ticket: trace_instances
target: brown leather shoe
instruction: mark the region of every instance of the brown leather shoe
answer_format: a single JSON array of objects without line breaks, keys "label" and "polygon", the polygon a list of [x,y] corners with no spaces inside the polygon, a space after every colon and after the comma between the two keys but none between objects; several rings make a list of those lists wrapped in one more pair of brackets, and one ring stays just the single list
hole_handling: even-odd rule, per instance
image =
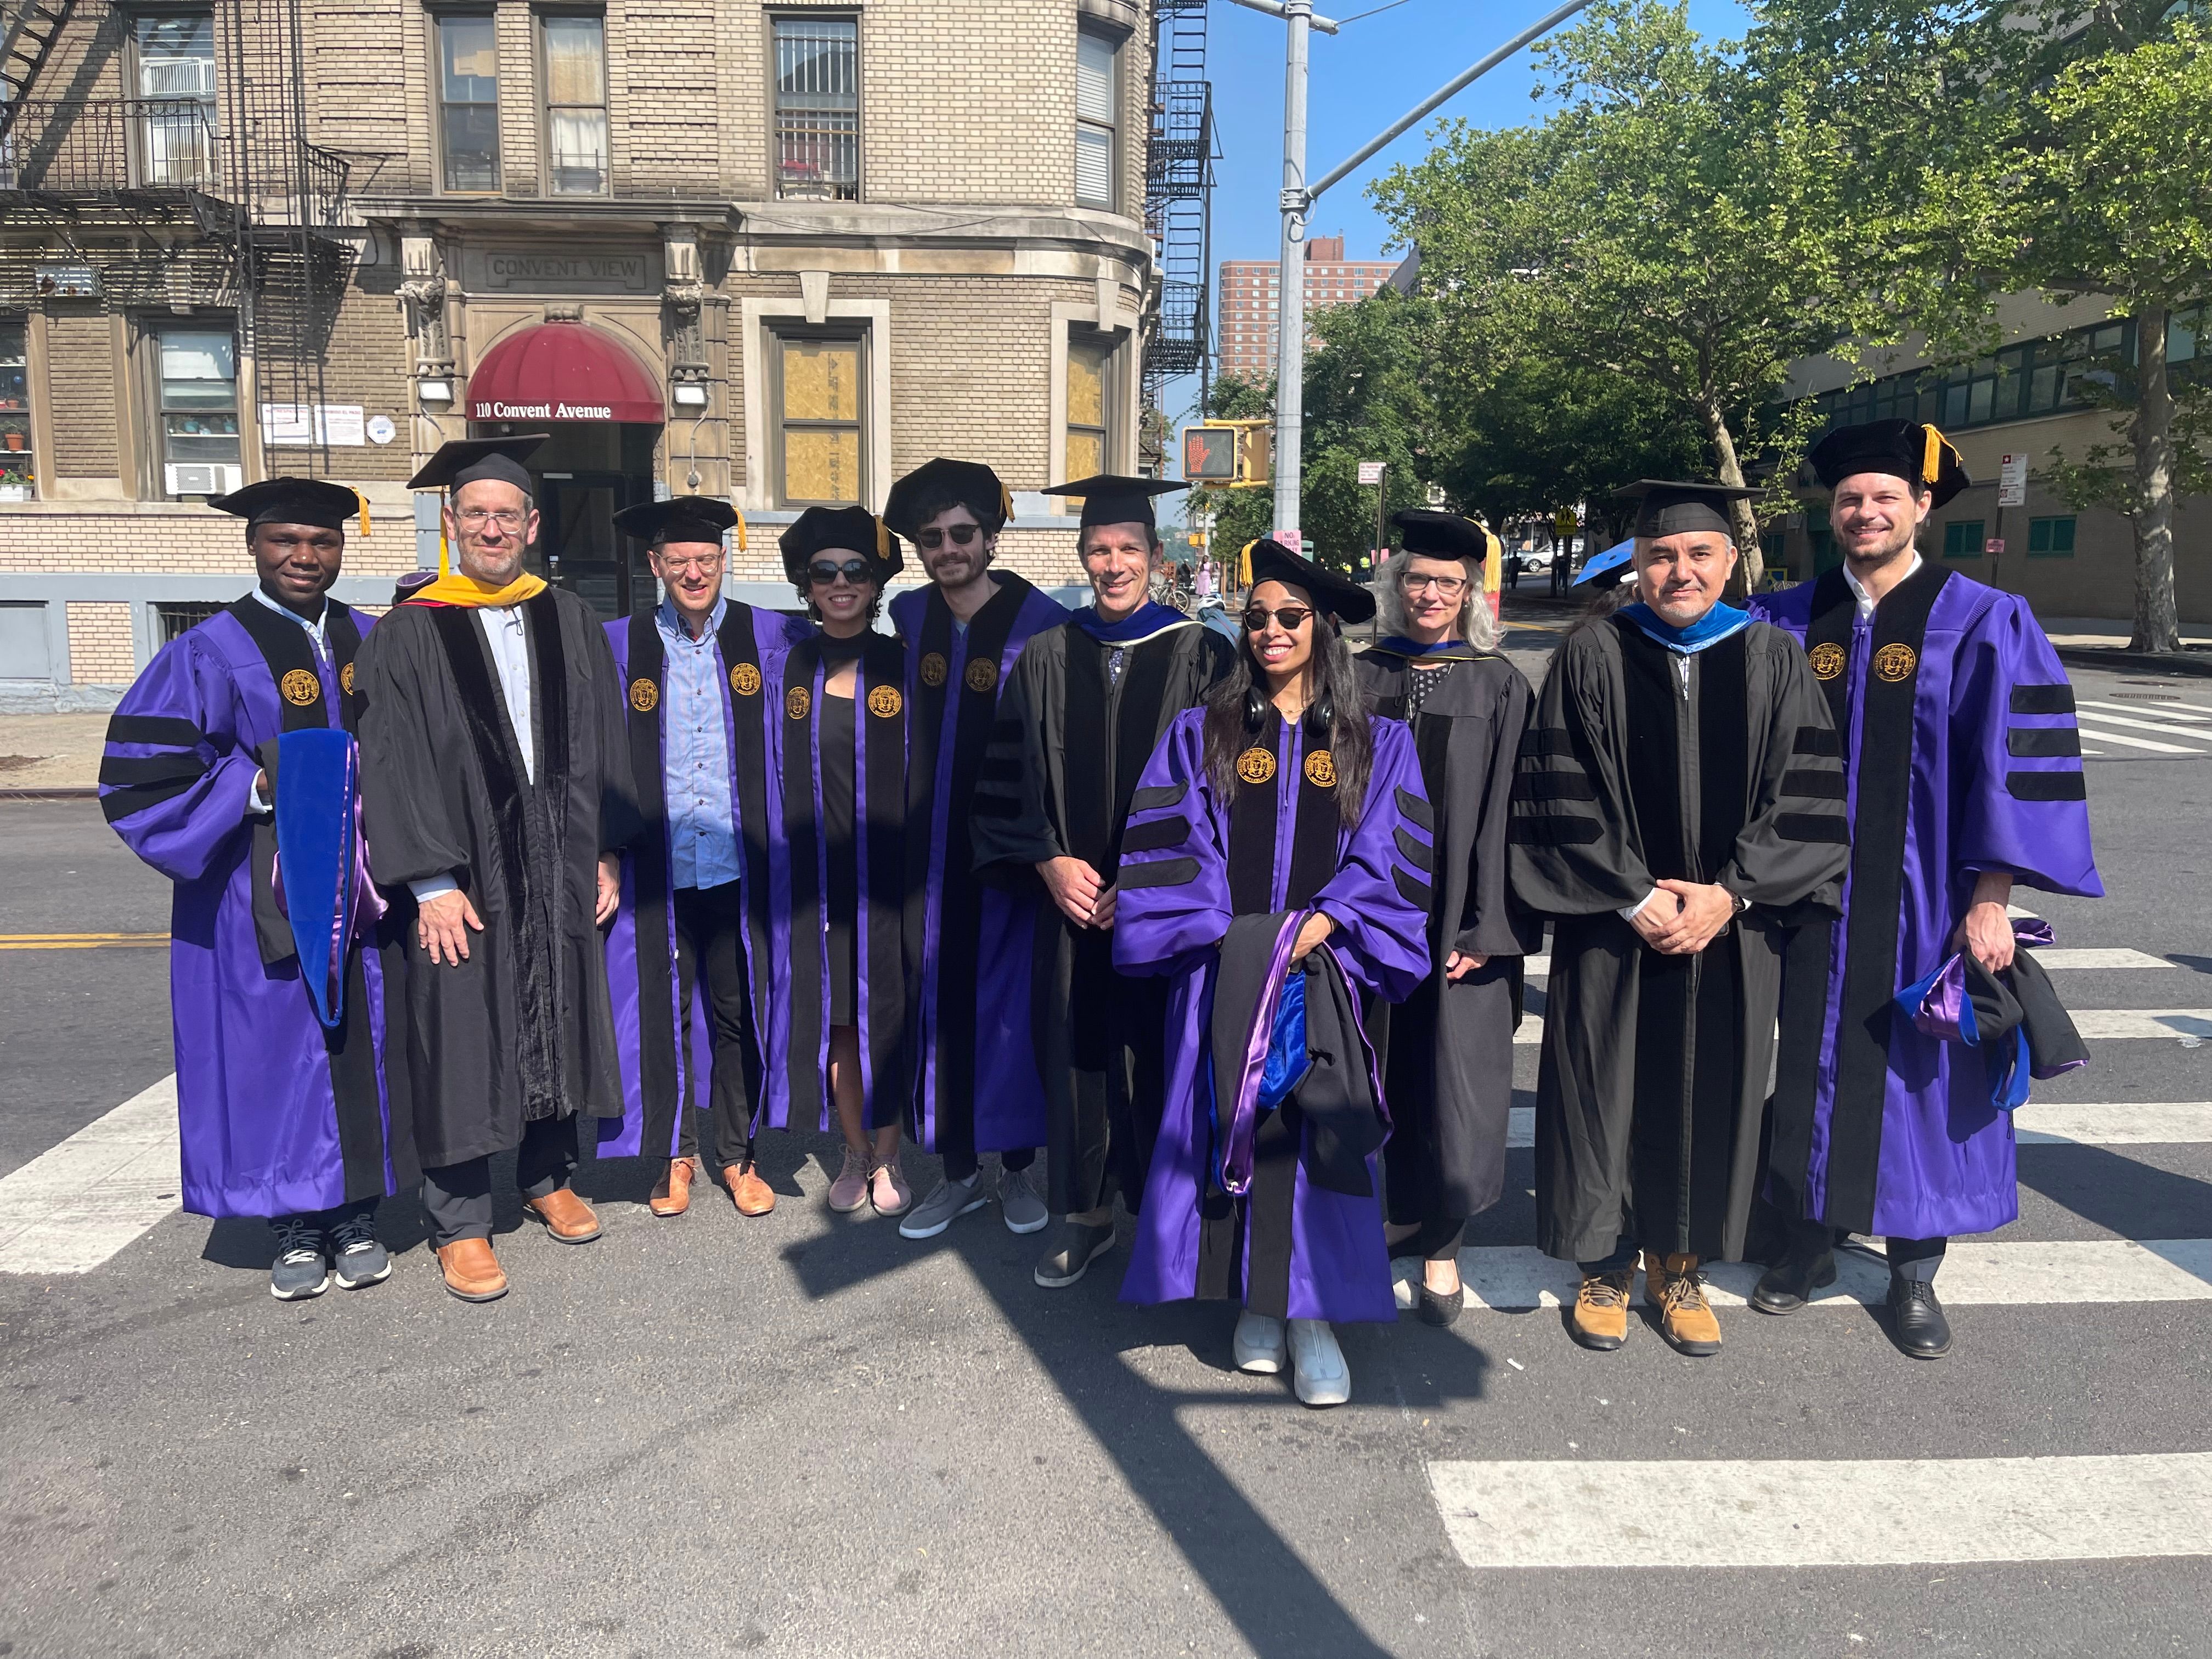
[{"label": "brown leather shoe", "polygon": [[447,1289],[453,1296],[465,1301],[479,1303],[497,1299],[507,1292],[508,1282],[488,1240],[467,1237],[437,1249],[435,1253],[442,1271]]},{"label": "brown leather shoe", "polygon": [[1569,1332],[1579,1345],[1595,1350],[1610,1352],[1622,1347],[1626,1334],[1628,1303],[1636,1272],[1632,1266],[1613,1273],[1590,1275],[1582,1279],[1576,1303],[1569,1316]]},{"label": "brown leather shoe", "polygon": [[564,1243],[579,1244],[598,1238],[602,1230],[597,1214],[568,1188],[563,1187],[540,1199],[526,1200],[524,1208],[545,1224],[551,1237]]},{"label": "brown leather shoe", "polygon": [[690,1186],[695,1176],[696,1166],[689,1157],[672,1159],[666,1170],[648,1200],[649,1212],[656,1217],[671,1218],[684,1214],[689,1206]]},{"label": "brown leather shoe", "polygon": [[749,1160],[724,1166],[723,1174],[737,1211],[743,1216],[757,1217],[767,1214],[775,1206],[775,1194],[758,1172],[757,1164]]},{"label": "brown leather shoe", "polygon": [[1709,1357],[1720,1352],[1722,1331],[1709,1304],[1698,1270],[1698,1256],[1676,1253],[1663,1257],[1647,1252],[1645,1259],[1647,1302],[1658,1312],[1662,1335],[1679,1352],[1692,1357]]}]

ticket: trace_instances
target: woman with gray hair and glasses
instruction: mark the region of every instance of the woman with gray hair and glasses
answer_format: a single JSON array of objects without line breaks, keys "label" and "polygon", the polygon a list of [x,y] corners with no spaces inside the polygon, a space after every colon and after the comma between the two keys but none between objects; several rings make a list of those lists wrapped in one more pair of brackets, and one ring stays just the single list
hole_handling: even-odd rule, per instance
[{"label": "woman with gray hair and glasses", "polygon": [[1466,1220],[1500,1199],[1512,1083],[1512,1034],[1521,1012],[1523,953],[1540,944],[1540,927],[1516,908],[1507,891],[1506,831],[1515,761],[1532,701],[1528,682],[1496,649],[1498,630],[1482,582],[1489,537],[1481,526],[1450,513],[1407,510],[1395,516],[1405,548],[1385,562],[1374,584],[1381,636],[1356,665],[1371,714],[1404,720],[1413,731],[1425,786],[1436,817],[1429,919],[1431,972],[1405,1003],[1379,1010],[1374,1026],[1395,1131],[1384,1149],[1388,1222],[1396,1273],[1425,1322],[1449,1325],[1464,1305],[1456,1261]]}]

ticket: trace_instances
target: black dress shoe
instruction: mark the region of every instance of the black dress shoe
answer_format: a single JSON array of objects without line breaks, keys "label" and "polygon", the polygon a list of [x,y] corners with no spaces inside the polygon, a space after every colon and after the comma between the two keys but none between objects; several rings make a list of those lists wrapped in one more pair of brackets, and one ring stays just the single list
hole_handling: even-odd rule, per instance
[{"label": "black dress shoe", "polygon": [[1766,1272],[1757,1283],[1748,1300],[1759,1311],[1778,1316],[1795,1312],[1805,1305],[1814,1291],[1836,1283],[1837,1269],[1832,1250],[1814,1256],[1790,1255]]},{"label": "black dress shoe", "polygon": [[1439,1293],[1428,1287],[1425,1281],[1417,1281],[1417,1310],[1419,1317],[1425,1322],[1439,1327],[1447,1327],[1454,1323],[1461,1315],[1464,1305],[1464,1284],[1448,1293]]},{"label": "black dress shoe", "polygon": [[1892,1318],[1893,1340],[1902,1352],[1917,1358],[1932,1359],[1948,1353],[1953,1341],[1950,1328],[1930,1281],[1892,1279],[1887,1302]]}]

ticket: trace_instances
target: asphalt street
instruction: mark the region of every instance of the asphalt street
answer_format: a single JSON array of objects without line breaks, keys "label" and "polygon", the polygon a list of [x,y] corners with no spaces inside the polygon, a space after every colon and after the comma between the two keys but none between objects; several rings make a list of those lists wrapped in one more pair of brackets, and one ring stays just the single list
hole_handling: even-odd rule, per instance
[{"label": "asphalt street", "polygon": [[[2032,1109],[2094,1105],[2094,1132],[2022,1147],[2021,1219],[1993,1241],[2027,1251],[1988,1295],[1952,1306],[1957,1350],[1933,1364],[1899,1355],[1875,1310],[1843,1303],[1778,1321],[1724,1305],[1721,1356],[1680,1358],[1643,1325],[1611,1356],[1576,1348],[1554,1308],[1472,1308],[1457,1325],[1345,1328],[1353,1402],[1320,1413],[1229,1364],[1230,1311],[1213,1304],[1132,1310],[1115,1300],[1124,1249],[1061,1293],[1030,1282],[1039,1240],[1010,1236],[989,1207],[925,1244],[824,1210],[826,1139],[797,1135],[769,1148],[778,1210],[746,1222],[712,1188],[678,1220],[650,1218],[641,1165],[587,1163],[577,1182],[608,1224],[598,1243],[559,1246],[502,1200],[497,1241],[514,1292],[481,1308],[446,1296],[411,1203],[385,1206],[398,1268],[381,1287],[288,1305],[268,1297],[266,1231],[168,1212],[85,1272],[9,1267],[9,1182],[170,1072],[165,952],[128,943],[26,949],[25,935],[161,932],[165,885],[119,848],[90,802],[0,805],[0,1656],[714,1655],[1912,1656],[2204,1655],[2212,1545],[2191,1474],[2212,1462],[2212,1255],[2172,1243],[2212,1240],[2211,682],[2077,672],[2105,902],[2020,900],[2053,921],[2058,948],[2122,953],[2054,975],[2076,1011],[2146,1011],[2148,1035],[2094,1041],[2092,1066],[2039,1087]],[[1656,1462],[1760,1492],[1761,1470],[1806,1460],[1949,1485],[1966,1497],[1925,1522],[1874,1509],[1855,1529],[1867,1553],[1774,1537],[1754,1567],[1714,1546],[1719,1516],[1691,1503],[1627,1518]],[[1501,1566],[1457,1493],[1502,1465],[1541,1465],[1621,1525],[1573,1534],[1595,1565]],[[2137,1494],[2134,1553],[2033,1546],[2019,1459],[2095,1471],[2096,1492]],[[2182,1288],[2124,1301],[2064,1265],[2114,1240],[2154,1240]],[[1533,1236],[1530,1152],[1513,1152],[1508,1199],[1469,1229],[1470,1267]],[[1534,670],[1551,635],[1520,628],[1508,644]],[[1536,1049],[1518,1046],[1516,1084],[1533,1087]],[[934,1181],[934,1160],[908,1155],[918,1192]],[[2161,1141],[2130,1127],[2202,1121]]]}]

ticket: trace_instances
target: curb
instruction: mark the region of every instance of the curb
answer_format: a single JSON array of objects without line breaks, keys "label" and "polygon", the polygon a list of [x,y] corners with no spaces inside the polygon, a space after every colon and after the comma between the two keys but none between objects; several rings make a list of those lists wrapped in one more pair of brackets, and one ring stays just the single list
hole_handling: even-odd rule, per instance
[{"label": "curb", "polygon": [[2077,647],[2054,647],[2061,661],[2069,667],[2092,668],[2185,678],[2212,678],[2212,652],[2135,653],[2122,649]]},{"label": "curb", "polygon": [[0,802],[20,801],[49,801],[97,799],[100,793],[97,787],[79,787],[55,786],[45,787],[0,788]]}]

